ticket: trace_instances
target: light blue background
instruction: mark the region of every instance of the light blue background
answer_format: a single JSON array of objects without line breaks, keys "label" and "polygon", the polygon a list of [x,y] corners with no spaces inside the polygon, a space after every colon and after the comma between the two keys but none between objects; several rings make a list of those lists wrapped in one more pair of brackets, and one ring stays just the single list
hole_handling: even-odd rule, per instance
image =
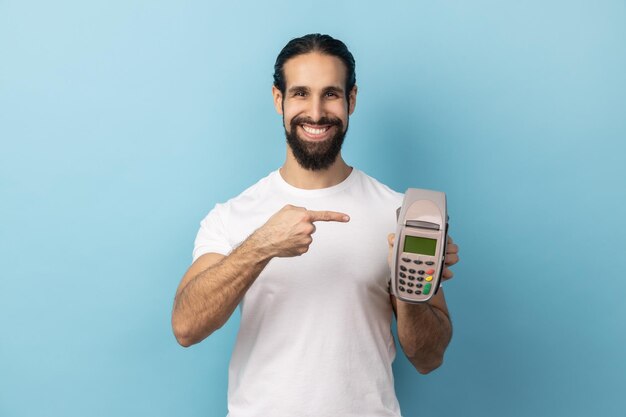
[{"label": "light blue background", "polygon": [[359,97],[343,153],[347,162],[401,191],[410,186],[445,190],[448,194],[452,235],[460,245],[462,260],[446,290],[455,328],[444,366],[429,376],[420,376],[400,354],[394,365],[397,393],[406,416],[623,416],[626,409],[625,241],[626,223],[626,5],[624,1],[426,1],[377,3],[320,1],[315,2],[13,1],[0,1],[0,330],[0,416],[225,416],[227,365],[237,326],[238,314],[218,333],[188,350],[177,346],[170,329],[170,310],[177,283],[189,264],[198,223],[215,203],[232,197],[283,163],[285,148],[281,122],[270,101],[271,76],[276,55],[289,39],[310,32],[329,33],[345,41],[356,57]]}]

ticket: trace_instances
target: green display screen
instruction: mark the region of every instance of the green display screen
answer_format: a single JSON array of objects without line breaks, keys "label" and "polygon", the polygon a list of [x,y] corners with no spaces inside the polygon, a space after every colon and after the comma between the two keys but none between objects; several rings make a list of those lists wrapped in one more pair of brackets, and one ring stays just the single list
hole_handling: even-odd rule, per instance
[{"label": "green display screen", "polygon": [[431,239],[406,235],[405,238],[403,251],[406,252],[426,255],[433,256],[435,255],[437,239]]}]

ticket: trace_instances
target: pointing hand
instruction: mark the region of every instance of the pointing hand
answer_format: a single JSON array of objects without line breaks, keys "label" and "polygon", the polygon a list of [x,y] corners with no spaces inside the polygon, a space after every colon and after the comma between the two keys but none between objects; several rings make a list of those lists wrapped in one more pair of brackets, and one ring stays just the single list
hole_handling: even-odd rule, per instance
[{"label": "pointing hand", "polygon": [[316,229],[314,222],[322,221],[329,222],[349,222],[349,216],[343,213],[331,211],[320,211],[306,210],[305,208],[290,205],[286,205],[276,213],[260,228],[255,232],[256,238],[260,239],[259,242],[263,242],[263,246],[267,248],[273,257],[292,257],[299,256],[307,252],[313,240],[312,235]]}]

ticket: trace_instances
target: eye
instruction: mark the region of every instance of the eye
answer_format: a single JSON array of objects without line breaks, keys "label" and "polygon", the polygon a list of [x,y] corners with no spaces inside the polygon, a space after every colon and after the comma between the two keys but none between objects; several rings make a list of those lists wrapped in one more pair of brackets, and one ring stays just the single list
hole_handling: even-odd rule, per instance
[{"label": "eye", "polygon": [[302,90],[297,90],[299,91],[295,91],[293,95],[296,97],[302,97],[306,96],[306,92]]}]

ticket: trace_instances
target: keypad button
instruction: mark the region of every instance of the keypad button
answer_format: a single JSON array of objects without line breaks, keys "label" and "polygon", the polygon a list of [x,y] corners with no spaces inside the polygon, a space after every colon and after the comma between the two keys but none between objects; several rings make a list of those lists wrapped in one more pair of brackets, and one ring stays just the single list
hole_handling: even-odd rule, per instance
[{"label": "keypad button", "polygon": [[402,258],[402,261],[406,262],[410,262],[412,260],[409,258]]},{"label": "keypad button", "polygon": [[413,290],[409,289],[408,288],[406,292],[410,294],[414,293],[413,292]]},{"label": "keypad button", "polygon": [[435,270],[431,268],[431,269],[426,270],[426,274],[431,275],[435,273]]},{"label": "keypad button", "polygon": [[399,280],[400,284],[405,285],[406,283],[407,282],[402,279]]},{"label": "keypad button", "polygon": [[424,277],[420,276],[419,277],[418,275],[417,280],[421,282],[422,281],[424,280]]},{"label": "keypad button", "polygon": [[414,276],[411,275],[407,278],[412,281],[415,280],[415,276]]},{"label": "keypad button", "polygon": [[415,294],[419,295],[420,294],[423,292],[419,290],[415,290]]},{"label": "keypad button", "polygon": [[434,263],[433,261],[428,261],[426,262],[425,263],[425,264],[430,266],[435,264]]},{"label": "keypad button", "polygon": [[426,284],[423,290],[423,293],[426,295],[430,293],[431,288],[431,284],[429,283],[427,284]]},{"label": "keypad button", "polygon": [[421,265],[423,262],[420,260],[414,260],[413,262],[418,265]]},{"label": "keypad button", "polygon": [[428,282],[429,282],[433,280],[433,277],[432,276],[428,276],[424,279]]},{"label": "keypad button", "polygon": [[404,292],[405,290],[406,289],[402,286],[399,287],[400,291]]},{"label": "keypad button", "polygon": [[420,275],[424,275],[425,273],[425,271],[424,270],[420,270],[416,272]]},{"label": "keypad button", "polygon": [[407,271],[407,268],[403,265],[401,265],[400,268],[401,271]]},{"label": "keypad button", "polygon": [[406,274],[402,272],[400,272],[399,275],[401,278],[406,278]]},{"label": "keypad button", "polygon": [[411,282],[410,281],[407,285],[409,286],[407,287],[412,287],[415,285]]},{"label": "keypad button", "polygon": [[412,274],[415,274],[416,272],[417,271],[413,269],[409,269],[409,271],[408,272]]},{"label": "keypad button", "polygon": [[422,288],[423,284],[419,283],[417,283],[416,286],[418,288]]}]

